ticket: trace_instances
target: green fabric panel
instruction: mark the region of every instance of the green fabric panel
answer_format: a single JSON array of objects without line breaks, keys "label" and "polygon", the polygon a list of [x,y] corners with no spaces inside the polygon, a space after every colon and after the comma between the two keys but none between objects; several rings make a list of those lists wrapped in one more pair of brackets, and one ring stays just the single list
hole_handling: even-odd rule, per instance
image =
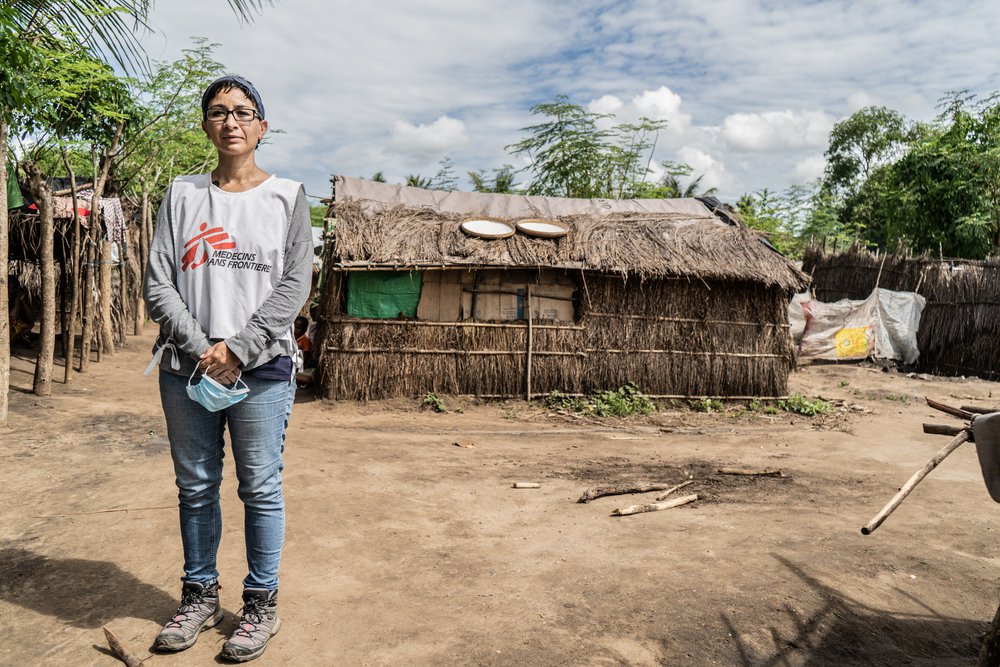
[{"label": "green fabric panel", "polygon": [[12,164],[9,161],[6,166],[7,170],[7,208],[15,208],[25,205],[17,183],[15,171]]},{"label": "green fabric panel", "polygon": [[370,272],[353,272],[348,275],[347,312],[349,316],[364,318],[391,319],[398,317],[400,313],[410,318],[415,317],[421,291],[421,272],[372,271]]}]

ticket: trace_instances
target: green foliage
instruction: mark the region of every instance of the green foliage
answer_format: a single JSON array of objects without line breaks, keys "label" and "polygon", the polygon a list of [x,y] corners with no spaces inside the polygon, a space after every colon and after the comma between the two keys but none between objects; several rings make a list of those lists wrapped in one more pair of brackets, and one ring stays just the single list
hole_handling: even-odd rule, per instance
[{"label": "green foliage", "polygon": [[[897,112],[883,108],[865,108],[835,126],[827,153],[828,164],[822,185],[837,215],[836,232],[857,238],[891,252],[902,246],[916,252],[928,252],[951,257],[982,258],[1000,252],[1000,98],[994,95],[981,100],[963,91],[946,94],[939,106],[941,113],[931,124],[910,122]],[[818,227],[810,230],[810,236],[831,224],[826,214]]]},{"label": "green foliage", "polygon": [[778,407],[782,410],[808,416],[825,414],[832,409],[830,404],[821,399],[809,400],[800,394],[791,394],[789,398],[778,401]]},{"label": "green foliage", "polygon": [[554,102],[535,105],[530,113],[546,118],[543,122],[521,129],[529,135],[517,143],[507,146],[512,155],[529,157],[531,164],[526,169],[532,177],[527,189],[528,194],[550,196],[587,198],[612,198],[617,199],[633,197],[643,190],[658,132],[666,126],[666,122],[641,118],[638,123],[613,125],[609,128],[603,128],[614,116],[607,114],[597,114],[569,101],[566,96],[558,96]]},{"label": "green foliage", "polygon": [[224,66],[213,58],[213,54],[218,45],[203,39],[195,39],[191,47],[182,51],[181,57],[175,61],[155,63],[152,75],[134,83],[135,93],[139,101],[141,115],[137,122],[126,128],[125,150],[116,168],[122,189],[138,193],[145,183],[146,189],[158,196],[165,192],[168,185],[176,175],[209,171],[216,158],[216,152],[200,127],[201,119],[200,100],[203,89],[223,72]]},{"label": "green foliage", "polygon": [[42,56],[39,48],[34,44],[22,38],[17,22],[18,16],[10,6],[0,6],[0,61],[3,65],[0,69],[0,122],[10,122],[12,112],[20,112],[30,106],[39,94],[36,82],[31,74],[41,69]]},{"label": "green foliage", "polygon": [[111,67],[89,54],[83,47],[68,39],[63,41],[47,40],[47,45],[38,49],[42,67],[32,75],[38,96],[33,105],[14,116],[14,123],[23,139],[30,138],[31,149],[37,156],[51,140],[61,141],[74,138],[101,145],[109,143],[117,125],[134,117],[136,112],[134,101],[126,81],[117,77]]},{"label": "green foliage", "polygon": [[424,177],[419,174],[411,174],[406,176],[404,184],[408,186],[427,189],[431,189],[432,180],[430,178]]},{"label": "green foliage", "polygon": [[705,398],[689,400],[689,405],[691,409],[697,412],[703,412],[707,413],[722,412],[724,409],[724,405],[721,400],[709,398]]},{"label": "green foliage", "polygon": [[18,37],[39,47],[52,49],[59,42],[68,42],[103,62],[114,62],[131,72],[143,71],[146,66],[146,58],[138,39],[138,28],[146,28],[145,22],[152,5],[151,0],[117,0],[113,3],[100,0],[68,0],[57,2],[34,0],[12,0],[3,3],[5,17],[1,20],[14,26]]},{"label": "green foliage", "polygon": [[469,171],[468,175],[475,192],[487,193],[510,194],[516,192],[515,174],[514,167],[508,164],[504,164],[500,169],[493,169],[491,174],[488,176],[485,170]]},{"label": "green foliage", "polygon": [[868,180],[878,167],[894,162],[903,155],[912,137],[913,127],[900,113],[885,107],[865,107],[844,120],[837,123],[831,132],[824,181],[829,190],[848,196],[856,192],[861,184]]},{"label": "green foliage", "polygon": [[636,414],[648,415],[656,411],[656,405],[650,398],[645,395],[632,383],[628,383],[617,389],[593,393],[590,398],[590,412],[597,416],[605,416],[624,417]]},{"label": "green foliage", "polygon": [[423,407],[427,407],[437,413],[444,413],[448,411],[442,399],[433,392],[428,392],[422,399],[421,404]]},{"label": "green foliage", "polygon": [[572,397],[557,391],[550,392],[543,400],[544,407],[554,410],[565,410],[587,414],[600,417],[625,417],[637,414],[647,415],[656,411],[655,403],[631,382],[617,389],[593,392],[586,397]]}]

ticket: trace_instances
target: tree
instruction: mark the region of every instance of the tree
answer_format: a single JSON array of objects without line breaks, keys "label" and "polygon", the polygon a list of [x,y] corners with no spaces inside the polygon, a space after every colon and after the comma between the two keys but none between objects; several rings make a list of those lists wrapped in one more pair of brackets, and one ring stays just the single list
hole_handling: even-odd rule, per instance
[{"label": "tree", "polygon": [[546,117],[546,121],[521,129],[529,136],[506,148],[514,155],[528,157],[532,162],[525,170],[533,177],[527,188],[527,194],[550,196],[587,198],[630,198],[643,190],[659,131],[666,126],[666,121],[654,121],[644,117],[636,124],[619,124],[603,130],[600,126],[611,119],[612,115],[589,112],[560,95],[554,102],[536,105],[530,110],[533,115]]},{"label": "tree", "polygon": [[[96,146],[110,146],[113,153],[132,104],[125,82],[116,76],[110,66],[90,55],[82,46],[72,41],[49,42],[40,49],[44,60],[36,78],[39,88],[39,98],[30,110],[14,117],[14,125],[19,128],[21,137],[28,142],[22,162],[33,197],[38,204],[41,234],[39,254],[42,282],[42,302],[41,335],[37,362],[35,366],[34,390],[37,395],[50,395],[55,331],[55,269],[53,253],[54,229],[52,195],[47,183],[47,173],[39,164],[41,157],[69,139],[80,138]],[[106,272],[102,293],[103,317],[97,320],[105,325],[104,338],[110,346],[110,249],[101,262],[102,273]],[[99,203],[104,180],[95,178],[94,197],[91,203],[91,232],[95,235],[100,228]],[[110,156],[103,165],[102,176],[106,179]]]},{"label": "tree", "polygon": [[704,174],[699,175],[689,181],[687,185],[683,184],[682,178],[691,176],[693,169],[688,165],[665,160],[661,165],[665,171],[659,182],[651,184],[646,183],[634,194],[638,198],[684,198],[713,196],[716,192],[716,188],[701,189],[701,184]]},{"label": "tree", "polygon": [[471,171],[467,172],[475,192],[487,193],[510,194],[516,192],[515,171],[512,165],[506,164],[498,169],[493,169],[490,175],[484,170]]},{"label": "tree", "polygon": [[907,121],[903,115],[885,107],[875,107],[869,106],[856,112],[846,119],[835,124],[831,132],[829,145],[826,155],[825,185],[833,192],[848,196],[856,192],[860,185],[869,179],[876,168],[895,161],[901,157],[915,133],[915,126]]},{"label": "tree", "polygon": [[432,183],[432,179],[424,177],[419,174],[411,174],[406,176],[404,184],[408,186],[421,188],[430,189]]},{"label": "tree", "polygon": [[981,258],[1000,252],[1000,101],[995,95],[982,100],[963,92],[946,95],[939,105],[941,112],[935,120],[911,133],[905,151],[895,159],[873,167],[863,181],[843,200],[840,216],[844,226],[856,229],[868,241],[884,249],[893,249],[901,244],[917,252],[929,252],[954,257]]},{"label": "tree", "polygon": [[[0,155],[6,159],[8,153],[7,138],[12,114],[29,107],[33,99],[33,75],[39,71],[34,65],[36,48],[48,40],[70,39],[92,51],[121,64],[129,71],[141,70],[145,59],[135,34],[135,29],[144,26],[151,4],[151,0],[118,0],[114,3],[100,0],[66,0],[59,2],[40,0],[10,0],[0,5],[0,48],[5,66],[0,77]],[[7,283],[7,273],[5,268],[0,273],[0,426],[7,422],[10,360]],[[8,260],[6,189],[6,169],[0,168],[0,238],[0,267],[6,267]],[[229,0],[230,7],[244,20],[249,20],[266,5],[271,5],[270,0]]]},{"label": "tree", "polygon": [[32,44],[22,38],[18,25],[18,16],[12,7],[0,5],[0,55],[5,66],[0,69],[0,157],[4,161],[0,168],[0,426],[7,424],[10,371],[10,355],[8,285],[8,240],[7,163],[9,128],[13,115],[29,107],[37,96],[35,81],[24,73],[37,72],[41,59],[38,49]]}]

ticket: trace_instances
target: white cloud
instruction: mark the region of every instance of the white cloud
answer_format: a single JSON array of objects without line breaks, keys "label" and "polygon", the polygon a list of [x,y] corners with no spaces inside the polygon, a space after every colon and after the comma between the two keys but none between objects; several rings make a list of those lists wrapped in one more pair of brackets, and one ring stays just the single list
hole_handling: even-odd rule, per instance
[{"label": "white cloud", "polygon": [[823,155],[817,154],[806,157],[799,161],[795,166],[794,173],[799,180],[804,183],[809,183],[823,176],[826,164],[826,161]]},{"label": "white cloud", "polygon": [[647,90],[633,98],[632,103],[640,115],[656,120],[666,120],[677,129],[682,129],[690,124],[691,116],[680,112],[681,102],[681,97],[666,86],[662,86],[656,90]]},{"label": "white cloud", "polygon": [[701,189],[720,188],[726,184],[727,176],[725,165],[721,162],[699,148],[691,146],[685,146],[677,152],[678,162],[689,165],[692,169],[691,178],[703,177],[700,183]]},{"label": "white cloud", "polygon": [[622,108],[624,103],[616,96],[608,94],[591,101],[587,106],[587,110],[592,113],[601,114],[614,114]]},{"label": "white cloud", "polygon": [[669,120],[658,138],[656,162],[687,148],[689,157],[709,156],[722,196],[730,199],[765,187],[777,192],[815,172],[832,122],[870,103],[886,105],[916,120],[932,119],[936,102],[947,90],[968,89],[982,96],[1000,88],[1000,69],[982,66],[995,59],[1000,16],[986,0],[949,4],[938,0],[886,0],[876,3],[749,0],[679,1],[665,11],[663,0],[631,0],[608,10],[607,0],[578,0],[574,3],[509,0],[503,13],[518,20],[498,20],[496,3],[485,0],[435,0],[428,2],[331,3],[325,0],[287,0],[266,8],[254,23],[240,25],[226,3],[174,0],[156,3],[151,21],[158,31],[143,38],[153,59],[176,59],[194,31],[221,43],[213,58],[254,80],[264,96],[272,126],[284,130],[261,155],[262,166],[304,181],[310,193],[328,194],[330,173],[361,175],[383,170],[390,180],[412,172],[433,173],[445,153],[455,160],[456,173],[520,163],[504,149],[524,136],[520,129],[542,119],[530,116],[529,107],[562,94],[593,111],[615,113],[617,122],[633,122],[641,115]]},{"label": "white cloud", "polygon": [[443,114],[432,123],[416,125],[404,120],[397,120],[393,125],[392,135],[388,143],[390,148],[403,155],[413,159],[425,159],[438,155],[442,157],[468,143],[465,122]]},{"label": "white cloud", "polygon": [[808,111],[800,112],[786,110],[758,113],[735,113],[726,117],[722,125],[722,134],[727,143],[736,150],[759,151],[773,151],[785,149],[822,147],[826,145],[829,133],[835,121],[831,115],[822,111]]}]

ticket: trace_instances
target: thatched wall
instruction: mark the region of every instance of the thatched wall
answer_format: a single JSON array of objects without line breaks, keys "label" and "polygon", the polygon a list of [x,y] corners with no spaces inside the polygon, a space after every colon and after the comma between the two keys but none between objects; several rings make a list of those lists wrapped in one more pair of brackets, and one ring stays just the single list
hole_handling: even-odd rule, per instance
[{"label": "thatched wall", "polygon": [[[534,396],[556,390],[572,394],[614,388],[633,381],[645,393],[663,396],[781,397],[795,359],[787,328],[787,291],[748,282],[695,281],[674,279],[627,280],[617,276],[587,273],[580,282],[580,320],[575,324],[534,323],[532,328],[531,385]],[[320,394],[327,398],[375,399],[398,396],[418,396],[429,391],[486,396],[525,396],[528,330],[524,322],[474,322],[446,323],[346,318],[342,308],[342,273],[333,273],[323,295],[320,340],[324,341],[319,373]]]},{"label": "thatched wall", "polygon": [[927,298],[918,333],[919,365],[923,371],[944,375],[973,375],[994,380],[1000,376],[1000,290],[1000,258],[983,261],[941,259],[892,255],[877,256],[864,250],[854,249],[846,253],[827,255],[812,249],[804,259],[803,270],[813,275],[815,294],[820,301],[833,301],[844,298],[859,299],[867,297],[876,286],[895,290],[916,292]]}]

